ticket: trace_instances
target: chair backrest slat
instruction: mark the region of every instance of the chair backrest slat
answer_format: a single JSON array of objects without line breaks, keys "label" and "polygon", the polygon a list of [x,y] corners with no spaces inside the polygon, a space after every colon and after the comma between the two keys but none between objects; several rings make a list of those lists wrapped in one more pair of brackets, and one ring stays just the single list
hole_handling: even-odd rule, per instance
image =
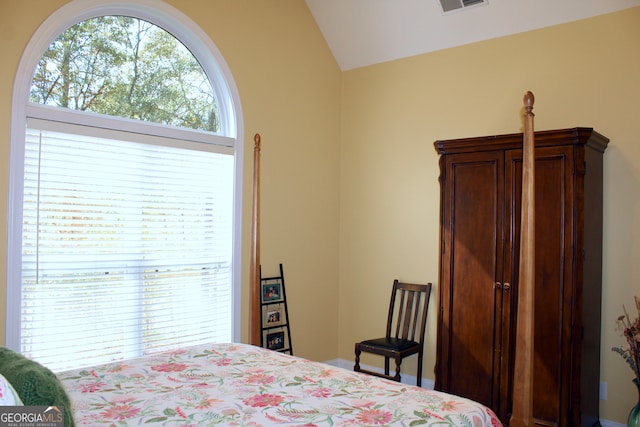
[{"label": "chair backrest slat", "polygon": [[[396,294],[400,294],[400,301],[396,308],[397,312],[394,317],[396,319],[403,319],[403,314],[405,307],[405,293],[396,290]],[[403,322],[399,321],[396,321],[395,336],[398,339],[401,335],[401,327],[403,326]],[[393,322],[393,317],[392,320]]]},{"label": "chair backrest slat", "polygon": [[412,332],[411,333],[412,340],[415,340],[416,333],[418,322],[420,310],[419,310],[421,302],[421,293],[417,292],[412,292],[415,296],[415,308],[413,312]]},{"label": "chair backrest slat", "polygon": [[406,305],[404,311],[404,316],[400,316],[399,318],[403,324],[401,339],[414,339],[409,337],[409,331],[411,327],[413,311],[414,309],[414,292],[410,291],[401,291],[402,293],[407,295],[407,300]]}]

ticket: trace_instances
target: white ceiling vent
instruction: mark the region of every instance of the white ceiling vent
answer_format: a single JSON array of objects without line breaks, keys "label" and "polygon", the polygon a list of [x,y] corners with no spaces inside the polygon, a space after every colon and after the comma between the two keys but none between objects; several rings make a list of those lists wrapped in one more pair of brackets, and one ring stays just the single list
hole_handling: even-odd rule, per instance
[{"label": "white ceiling vent", "polygon": [[488,4],[488,0],[439,0],[441,4],[444,13],[450,12],[461,9],[474,6],[484,5]]}]

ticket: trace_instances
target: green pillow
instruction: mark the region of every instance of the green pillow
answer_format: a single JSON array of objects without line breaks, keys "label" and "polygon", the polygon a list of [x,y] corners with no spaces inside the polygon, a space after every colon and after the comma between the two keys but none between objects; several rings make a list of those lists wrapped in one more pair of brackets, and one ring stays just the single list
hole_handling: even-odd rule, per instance
[{"label": "green pillow", "polygon": [[72,415],[70,400],[60,381],[52,371],[40,364],[27,358],[16,352],[5,347],[0,347],[0,372],[14,388],[25,406],[59,406],[64,407],[64,427],[74,427],[75,423]]}]

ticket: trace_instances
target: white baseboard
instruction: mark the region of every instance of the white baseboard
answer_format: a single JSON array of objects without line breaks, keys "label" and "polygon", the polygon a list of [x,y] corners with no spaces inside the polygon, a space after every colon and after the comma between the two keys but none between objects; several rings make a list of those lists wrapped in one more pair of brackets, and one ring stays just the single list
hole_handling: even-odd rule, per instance
[{"label": "white baseboard", "polygon": [[[353,370],[354,363],[355,362],[343,359],[335,359],[324,362],[330,365],[349,370]],[[416,377],[406,374],[401,374],[401,381],[403,384],[416,385]],[[626,427],[626,424],[623,424],[601,419],[600,422],[602,427]],[[430,389],[434,389],[434,382],[433,380],[422,378],[422,388]],[[382,369],[375,367],[361,364],[362,368],[376,372],[383,372]]]}]

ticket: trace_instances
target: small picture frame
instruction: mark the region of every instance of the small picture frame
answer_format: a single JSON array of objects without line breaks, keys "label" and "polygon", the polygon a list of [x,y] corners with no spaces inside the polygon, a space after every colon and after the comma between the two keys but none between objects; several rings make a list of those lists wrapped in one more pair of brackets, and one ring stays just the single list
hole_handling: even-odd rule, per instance
[{"label": "small picture frame", "polygon": [[269,282],[261,284],[261,295],[263,303],[274,302],[278,302],[283,300],[282,288],[281,283],[276,281],[277,282]]},{"label": "small picture frame", "polygon": [[274,332],[270,331],[271,332],[265,332],[265,348],[276,351],[282,350],[288,347],[288,345],[286,342],[286,336],[284,330],[279,330]]},{"label": "small picture frame", "polygon": [[271,327],[283,325],[286,321],[283,304],[279,302],[279,304],[266,305],[262,307],[263,323],[263,327]]}]

